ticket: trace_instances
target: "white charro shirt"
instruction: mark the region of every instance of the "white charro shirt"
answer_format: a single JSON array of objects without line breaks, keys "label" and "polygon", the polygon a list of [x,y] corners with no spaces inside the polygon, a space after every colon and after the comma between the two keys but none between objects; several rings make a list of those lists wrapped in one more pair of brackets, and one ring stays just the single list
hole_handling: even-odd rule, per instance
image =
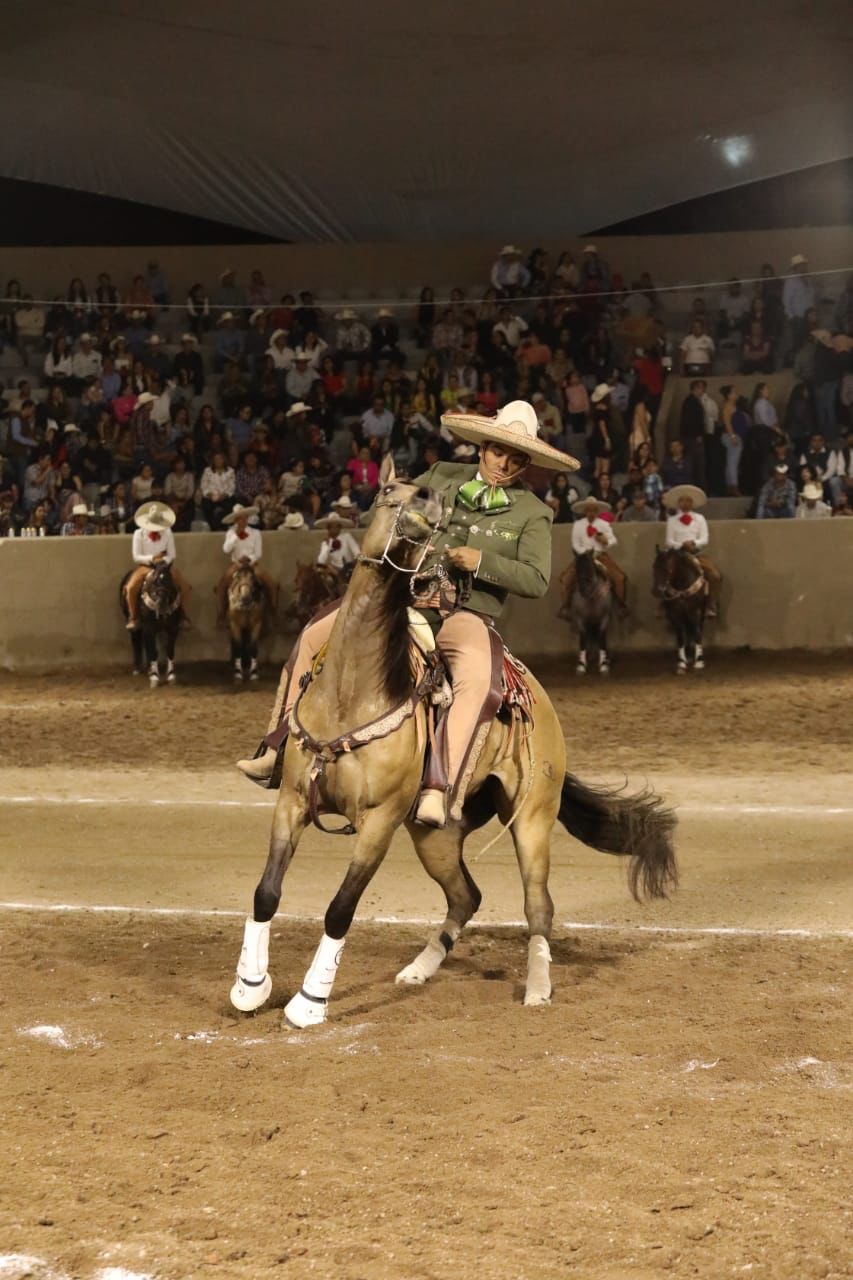
[{"label": "white charro shirt", "polygon": [[[669,549],[678,548],[689,542],[693,542],[697,550],[701,550],[709,544],[709,532],[707,522],[704,516],[694,511],[684,513],[679,512],[667,518],[665,546]],[[689,521],[685,521],[684,515],[690,516]]]},{"label": "white charro shirt", "polygon": [[260,560],[262,553],[262,536],[260,530],[248,526],[241,534],[234,528],[229,529],[224,540],[223,551],[226,555],[230,554],[234,564],[238,564],[247,557],[252,565]]},{"label": "white charro shirt", "polygon": [[[317,559],[317,564],[321,566],[329,565],[340,572],[346,565],[355,561],[360,553],[359,545],[349,532],[342,530],[334,539],[327,537],[322,544]],[[333,546],[333,542],[337,542],[338,546]]]},{"label": "white charro shirt", "polygon": [[142,565],[149,565],[153,563],[154,557],[165,553],[166,563],[172,564],[176,557],[176,551],[174,539],[171,529],[167,529],[154,533],[138,528],[134,531],[132,545],[132,553],[135,563]]},{"label": "white charro shirt", "polygon": [[[596,534],[602,535],[605,539],[607,548],[613,546],[618,542],[609,522],[598,516],[591,521],[581,515],[572,525],[572,546],[575,554],[582,554],[591,550],[596,551],[605,550],[596,539]],[[589,529],[595,529],[595,534],[589,534]]]}]

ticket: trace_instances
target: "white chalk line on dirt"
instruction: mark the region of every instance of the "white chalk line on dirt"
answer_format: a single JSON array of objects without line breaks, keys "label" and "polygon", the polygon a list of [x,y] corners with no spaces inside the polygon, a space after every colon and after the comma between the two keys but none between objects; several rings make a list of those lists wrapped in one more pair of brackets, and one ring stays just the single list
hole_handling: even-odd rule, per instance
[{"label": "white chalk line on dirt", "polygon": [[[272,809],[275,799],[254,800],[165,797],[138,798],[79,796],[62,797],[54,795],[11,794],[0,796],[0,805],[31,805],[124,806],[133,805],[171,808],[186,807],[223,807],[243,809],[252,808]],[[676,805],[677,811],[682,814],[764,815],[801,816],[834,816],[853,815],[853,806],[825,806],[817,804],[781,805],[758,803],[738,803],[701,802]]]},{"label": "white chalk line on dirt", "polygon": [[[643,933],[655,935],[822,939],[853,939],[853,930],[824,930],[792,927],[779,929],[731,926],[678,926],[615,924],[596,922],[559,921],[556,927],[569,930],[620,933]],[[160,907],[102,904],[48,904],[28,902],[0,901],[0,911],[28,913],[85,914],[111,914],[170,917],[245,919],[246,913],[239,910],[164,906]],[[366,915],[358,918],[358,923],[367,924],[430,927],[436,924],[435,918],[414,916]],[[527,928],[526,920],[516,920],[471,922],[467,927],[471,929],[494,929]],[[281,912],[274,919],[279,922],[322,923],[325,917],[321,914]]]}]

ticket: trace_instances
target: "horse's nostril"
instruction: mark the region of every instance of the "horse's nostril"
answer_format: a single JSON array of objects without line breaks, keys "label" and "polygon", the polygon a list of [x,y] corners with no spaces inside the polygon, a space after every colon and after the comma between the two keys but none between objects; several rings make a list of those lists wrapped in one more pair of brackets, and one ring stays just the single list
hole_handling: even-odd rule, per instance
[{"label": "horse's nostril", "polygon": [[426,487],[420,487],[417,491],[416,497],[426,500],[430,498],[431,494],[431,490]]}]

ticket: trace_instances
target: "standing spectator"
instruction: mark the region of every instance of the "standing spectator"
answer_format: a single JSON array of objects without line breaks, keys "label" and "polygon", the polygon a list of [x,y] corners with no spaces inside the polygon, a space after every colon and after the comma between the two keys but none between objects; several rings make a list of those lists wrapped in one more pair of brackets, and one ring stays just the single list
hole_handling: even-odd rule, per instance
[{"label": "standing spectator", "polygon": [[522,261],[522,251],[513,245],[509,244],[503,246],[491,269],[490,280],[493,287],[503,296],[517,296],[526,290],[530,282],[530,273]]},{"label": "standing spectator", "polygon": [[147,263],[144,279],[145,286],[157,306],[166,307],[170,302],[168,286],[165,274],[157,260],[153,259]]},{"label": "standing spectator", "polygon": [[759,494],[755,518],[762,519],[794,518],[796,510],[797,494],[795,483],[789,478],[787,466],[783,464],[775,466],[773,474],[762,487]]},{"label": "standing spectator", "polygon": [[555,405],[549,402],[541,391],[536,391],[530,399],[536,412],[540,434],[549,444],[559,449],[563,449],[563,423],[559,408]]},{"label": "standing spectator", "polygon": [[236,316],[230,311],[225,311],[220,317],[217,323],[218,329],[215,342],[214,361],[214,370],[219,373],[223,372],[228,362],[233,361],[242,364],[244,348],[244,334],[236,327]]},{"label": "standing spectator", "polygon": [[305,346],[307,337],[310,333],[319,333],[322,319],[321,312],[317,306],[310,291],[304,290],[299,293],[299,306],[295,309],[294,317],[298,331],[302,336],[303,346]]},{"label": "standing spectator", "polygon": [[563,387],[566,409],[568,414],[570,431],[574,434],[581,434],[585,432],[591,409],[588,390],[584,385],[578,372],[573,369]]},{"label": "standing spectator", "polygon": [[808,311],[815,306],[815,295],[813,283],[807,274],[808,261],[803,254],[797,253],[790,259],[791,274],[784,281],[782,300],[783,307],[790,334],[789,351],[796,352],[802,344],[805,336],[805,318]]},{"label": "standing spectator", "polygon": [[706,387],[704,380],[698,379],[691,382],[689,392],[682,405],[680,417],[679,436],[693,475],[693,483],[704,490],[706,481],[706,460],[705,441],[706,419],[703,397]]},{"label": "standing spectator", "polygon": [[743,439],[735,428],[735,417],[738,399],[735,389],[731,384],[721,388],[722,402],[720,412],[722,427],[721,441],[725,456],[725,481],[727,494],[736,497],[739,493],[738,483],[740,464],[743,446]]},{"label": "standing spectator", "polygon": [[706,331],[704,322],[698,317],[693,320],[690,331],[683,340],[680,347],[681,359],[681,371],[683,375],[704,377],[710,374],[716,345]]},{"label": "standing spectator", "polygon": [[653,418],[648,405],[648,393],[642,389],[635,403],[632,419],[632,424],[628,444],[630,458],[634,458],[639,447],[643,444],[647,444],[651,452],[653,445],[651,433]]},{"label": "standing spectator", "polygon": [[45,313],[43,309],[35,305],[30,295],[26,295],[23,299],[21,305],[14,314],[14,319],[17,336],[17,345],[26,361],[29,361],[34,350],[43,350],[45,323]]},{"label": "standing spectator", "polygon": [[744,294],[742,285],[739,279],[733,277],[729,281],[720,305],[720,337],[724,338],[731,334],[740,330],[748,313],[750,304],[748,297]]},{"label": "standing spectator", "polygon": [[421,291],[417,308],[415,314],[415,339],[420,347],[429,347],[432,343],[432,334],[436,311],[434,289],[429,286],[424,286]]},{"label": "standing spectator", "polygon": [[199,341],[204,333],[210,326],[210,302],[201,283],[195,283],[190,289],[186,302],[187,326]]},{"label": "standing spectator", "polygon": [[247,304],[255,309],[271,307],[272,302],[272,291],[265,281],[262,270],[256,268],[252,272],[246,298]]},{"label": "standing spectator", "polygon": [[808,468],[813,478],[822,485],[827,481],[832,473],[830,467],[830,453],[826,445],[825,437],[820,431],[816,431],[810,437],[808,445],[799,458],[799,466]]},{"label": "standing spectator", "polygon": [[219,287],[214,296],[214,306],[221,311],[240,310],[245,304],[245,298],[244,291],[238,286],[235,269],[228,267],[221,272],[219,278]]},{"label": "standing spectator", "polygon": [[815,405],[818,426],[828,438],[834,433],[837,420],[836,405],[842,374],[844,370],[845,356],[836,349],[828,332],[819,330],[814,335],[816,340],[813,371]]}]

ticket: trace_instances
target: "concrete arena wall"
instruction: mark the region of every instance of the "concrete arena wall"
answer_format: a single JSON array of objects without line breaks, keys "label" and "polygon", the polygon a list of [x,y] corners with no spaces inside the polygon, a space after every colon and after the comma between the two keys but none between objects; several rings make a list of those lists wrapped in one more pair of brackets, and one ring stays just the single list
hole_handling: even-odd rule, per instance
[{"label": "concrete arena wall", "polygon": [[[49,298],[66,289],[69,279],[78,274],[92,290],[99,271],[109,271],[120,289],[126,288],[132,276],[152,257],[159,260],[169,279],[173,302],[182,304],[191,285],[200,279],[213,294],[219,274],[225,266],[233,266],[244,286],[253,267],[262,267],[276,297],[285,290],[307,289],[330,291],[337,297],[353,294],[390,299],[399,287],[409,289],[424,284],[469,286],[486,282],[498,245],[490,240],[435,243],[247,245],[241,246],[170,246],[94,247],[69,246],[34,248],[0,246],[0,276],[20,278],[25,291]],[[847,226],[688,235],[619,237],[602,237],[601,252],[629,281],[648,269],[658,284],[721,280],[736,274],[746,278],[758,274],[761,264],[769,260],[780,274],[787,271],[791,255],[805,252],[814,271],[848,268],[853,260],[853,232]],[[562,241],[542,240],[537,242],[555,255],[565,248],[579,256],[585,241],[568,233]],[[686,293],[682,305],[688,309],[693,296]]]},{"label": "concrete arena wall", "polygon": [[[713,553],[724,575],[724,621],[709,627],[708,643],[726,648],[748,645],[761,649],[853,647],[853,519],[810,522],[717,521],[711,525]],[[128,661],[130,649],[117,601],[119,581],[130,564],[130,536],[0,541],[0,670],[41,670],[68,667],[96,668]],[[177,535],[179,564],[195,590],[192,606],[194,629],[181,637],[178,656],[182,662],[228,658],[228,634],[216,629],[213,587],[224,565],[221,534]],[[654,603],[649,593],[651,563],[663,526],[618,526],[618,558],[630,577],[631,622],[613,624],[613,650],[656,650],[672,643],[663,624],[654,618]],[[574,645],[567,626],[555,617],[559,602],[558,574],[570,557],[570,526],[554,529],[554,569],[551,589],[543,601],[512,600],[501,628],[508,645],[525,658],[562,655]],[[278,634],[263,641],[262,660],[281,660],[290,649],[292,634],[289,612],[295,562],[313,560],[322,537],[319,533],[279,532],[265,535],[264,564],[282,582]]]}]

